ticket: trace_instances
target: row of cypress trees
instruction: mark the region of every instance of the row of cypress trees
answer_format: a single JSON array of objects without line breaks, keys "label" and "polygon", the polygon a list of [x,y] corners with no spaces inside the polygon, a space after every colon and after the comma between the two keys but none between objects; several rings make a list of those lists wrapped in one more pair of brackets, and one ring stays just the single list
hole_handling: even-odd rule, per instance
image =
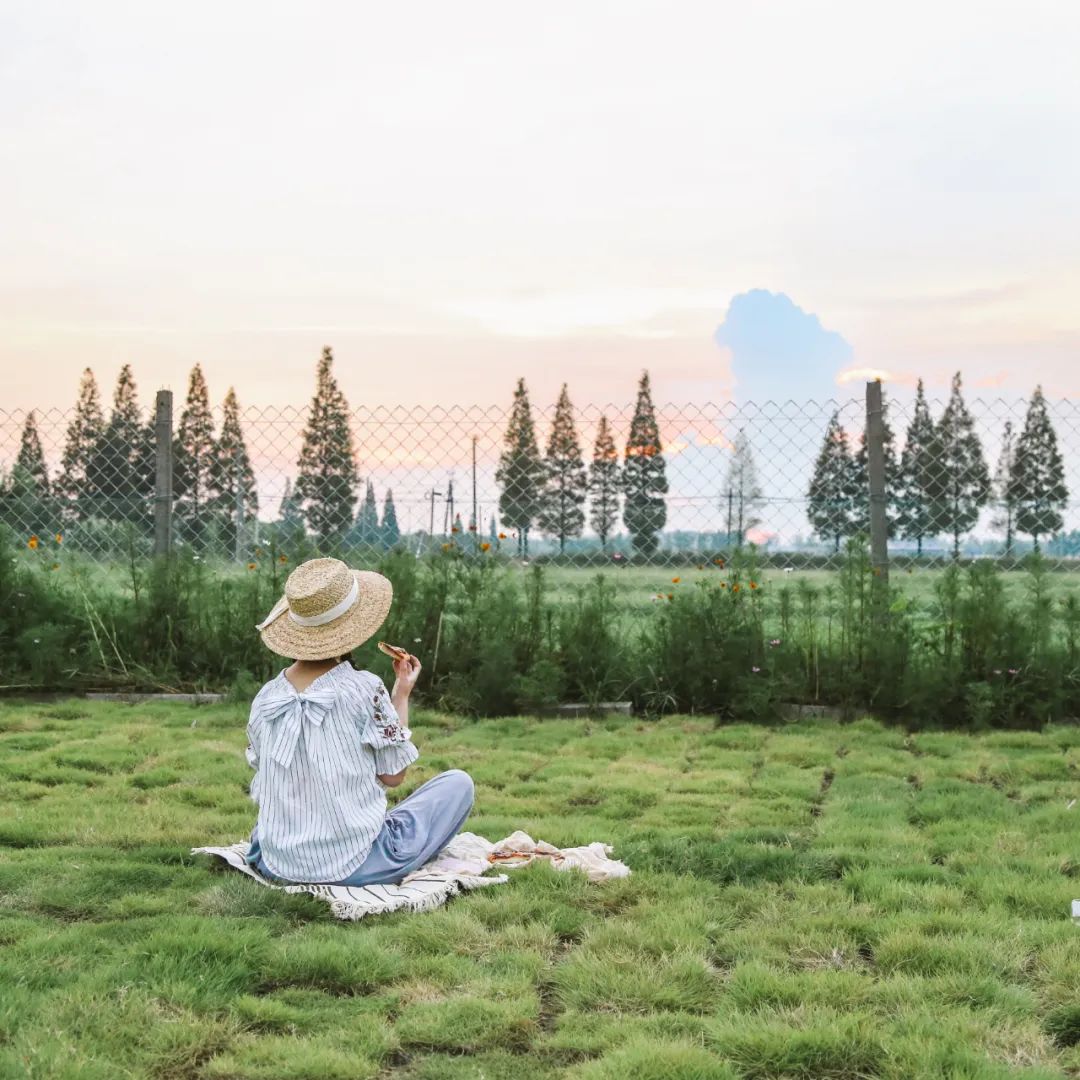
[{"label": "row of cypress trees", "polygon": [[215,435],[208,388],[200,366],[196,364],[190,373],[187,394],[174,441],[173,481],[175,522],[180,538],[201,547],[212,537],[232,548],[237,524],[243,527],[254,521],[258,512],[258,501],[254,474],[239,419],[239,405],[234,389],[230,387],[223,402],[220,433]]},{"label": "row of cypress trees", "polygon": [[[14,468],[5,483],[4,497],[19,496],[30,510],[28,520],[37,528],[61,528],[98,521],[118,522],[147,526],[152,518],[155,464],[155,437],[152,421],[145,420],[139,405],[135,380],[130,365],[122,366],[113,395],[111,412],[106,418],[95,376],[89,367],[83,373],[74,414],[68,426],[59,472],[50,479],[33,410],[27,415]],[[253,520],[258,510],[255,480],[240,423],[239,403],[232,387],[224,397],[220,432],[215,435],[207,385],[198,363],[190,374],[187,397],[174,440],[174,473],[175,519],[180,537],[197,543],[214,524],[230,543],[237,518]]]},{"label": "row of cypress trees", "polygon": [[499,512],[504,525],[517,531],[519,553],[527,556],[529,533],[534,527],[557,539],[562,553],[568,540],[583,534],[588,501],[590,524],[605,549],[621,515],[636,553],[648,556],[656,551],[667,514],[665,498],[668,491],[665,463],[647,371],[640,378],[635,412],[621,459],[606,415],[600,419],[588,469],[585,462],[574,420],[573,408],[565,383],[558,398],[545,454],[541,455],[525,380],[519,378],[496,477],[500,487]]},{"label": "row of cypress trees", "polygon": [[0,481],[0,512],[5,520],[38,533],[64,530],[75,523],[117,523],[147,527],[151,519],[154,484],[154,435],[152,425],[145,421],[138,403],[136,383],[130,365],[123,365],[116,382],[110,413],[106,416],[95,377],[89,368],[83,372],[74,416],[69,424],[59,470],[50,478],[38,428],[36,411],[27,413],[14,466]]},{"label": "row of cypress trees", "polygon": [[[920,555],[925,540],[945,534],[952,538],[954,555],[988,503],[996,505],[995,525],[1005,532],[1008,555],[1018,534],[1030,535],[1035,543],[1061,529],[1067,497],[1063,463],[1041,388],[1036,389],[1018,437],[1007,422],[997,472],[991,478],[957,373],[942,417],[932,419],[921,380],[903,452],[898,458],[887,416],[885,452],[890,535],[916,541]],[[525,555],[533,528],[558,540],[561,551],[590,524],[605,548],[622,518],[636,553],[653,555],[666,522],[666,468],[647,371],[642,375],[630,430],[621,455],[606,415],[601,417],[588,466],[584,458],[566,385],[559,395],[545,453],[541,453],[525,381],[518,381],[498,469],[502,526],[516,531],[519,550]],[[131,367],[122,367],[107,418],[92,370],[85,370],[57,476],[50,480],[34,413],[27,415],[15,466],[0,483],[2,517],[43,531],[101,519],[148,525],[152,514],[154,459],[152,426],[142,417]],[[393,547],[401,537],[391,490],[386,490],[381,519],[370,479],[354,517],[360,485],[348,405],[334,377],[332,351],[325,347],[318,365],[316,389],[304,435],[295,486],[288,486],[278,525],[293,540],[308,534],[357,546]],[[255,480],[239,419],[239,403],[232,387],[223,401],[220,430],[215,433],[208,388],[198,363],[191,372],[174,444],[174,492],[178,534],[188,542],[232,545],[237,521],[254,522],[258,509]],[[808,515],[817,534],[835,545],[868,527],[866,435],[855,449],[835,413],[828,426],[808,491]],[[748,442],[739,431],[727,481],[728,534],[743,538],[761,498]]]},{"label": "row of cypress trees", "polygon": [[[153,513],[155,446],[154,424],[143,417],[130,364],[122,366],[114,392],[111,412],[106,417],[94,373],[88,368],[83,373],[73,417],[68,426],[59,472],[50,478],[34,410],[27,415],[14,468],[0,482],[0,512],[4,519],[42,534],[79,524],[89,528],[107,523],[127,523],[148,529]],[[249,526],[259,513],[256,482],[240,420],[240,406],[234,389],[230,387],[222,403],[220,429],[216,431],[208,386],[198,363],[191,371],[173,445],[174,523],[178,538],[199,547],[214,545],[231,552],[238,524]],[[358,544],[391,547],[401,538],[391,491],[387,491],[380,521],[370,480],[355,521],[352,517],[359,485],[348,405],[333,376],[331,350],[326,348],[319,362],[316,390],[300,456],[296,486],[287,485],[279,524],[293,541],[310,531],[323,540],[332,537]]]},{"label": "row of cypress trees", "polygon": [[[666,521],[667,472],[647,372],[639,382],[637,405],[623,453],[619,454],[607,417],[601,417],[589,467],[585,465],[567,387],[561,389],[545,454],[541,455],[524,379],[518,383],[497,476],[501,491],[499,509],[503,526],[517,531],[519,549],[527,554],[529,534],[534,527],[558,539],[561,550],[584,530],[588,500],[589,522],[606,548],[621,516],[637,552],[653,554]],[[32,498],[36,512],[4,515],[40,530],[103,519],[149,525],[154,489],[154,432],[140,411],[132,369],[126,364],[120,372],[110,416],[106,420],[93,371],[84,371],[73,419],[69,425],[59,476],[50,482],[33,411],[28,415],[16,464],[0,496]],[[334,376],[332,350],[326,347],[318,364],[315,390],[299,456],[296,484],[287,486],[278,522],[284,538],[297,539],[308,532],[323,542],[332,539],[359,546],[393,547],[401,537],[391,490],[386,491],[381,520],[370,479],[354,518],[360,483],[348,404]],[[223,402],[220,431],[216,432],[207,383],[198,363],[191,372],[174,442],[174,511],[178,537],[199,547],[212,541],[231,548],[237,522],[253,523],[259,510],[255,479],[240,422],[236,392],[230,388]]]},{"label": "row of cypress trees", "polygon": [[[1005,555],[1012,555],[1017,534],[1031,535],[1036,552],[1041,540],[1062,530],[1068,497],[1063,461],[1041,387],[1035,388],[1018,438],[1010,421],[1005,423],[1000,460],[992,477],[963,392],[960,372],[953,377],[949,400],[936,422],[931,414],[921,379],[918,384],[915,405],[902,454],[897,456],[894,435],[886,415],[884,452],[889,536],[914,541],[921,556],[925,541],[942,535],[951,538],[954,558],[959,555],[961,538],[974,528],[984,507],[994,505],[994,525],[1005,533]],[[808,491],[808,516],[815,532],[838,550],[843,539],[868,530],[867,451],[865,431],[854,451],[836,412],[828,424]]]},{"label": "row of cypress trees", "polygon": [[113,394],[111,414],[106,419],[95,378],[89,368],[83,374],[75,414],[68,430],[59,473],[50,479],[34,410],[27,414],[14,467],[4,478],[0,495],[10,517],[17,518],[11,504],[26,511],[26,520],[46,529],[104,514],[125,521],[138,521],[149,516],[144,494],[153,487],[153,431],[143,421],[138,404],[136,387],[130,365],[123,365]]},{"label": "row of cypress trees", "polygon": [[[499,515],[503,527],[516,531],[519,551],[527,555],[530,532],[535,528],[557,539],[561,550],[584,530],[588,502],[588,521],[606,548],[621,515],[637,552],[653,554],[666,521],[666,470],[648,375],[644,372],[639,383],[637,405],[621,461],[607,417],[601,417],[589,467],[585,464],[567,388],[564,384],[557,403],[545,455],[540,452],[533,413],[524,379],[518,381],[496,477],[500,488]],[[389,547],[401,537],[391,491],[387,491],[380,522],[373,484],[368,481],[358,514],[352,518],[360,481],[347,404],[333,374],[331,349],[325,348],[319,363],[316,387],[299,462],[297,483],[286,496],[282,509],[282,522],[297,525],[302,521],[318,538],[343,537],[348,544]],[[453,525],[460,532],[460,520]]]}]

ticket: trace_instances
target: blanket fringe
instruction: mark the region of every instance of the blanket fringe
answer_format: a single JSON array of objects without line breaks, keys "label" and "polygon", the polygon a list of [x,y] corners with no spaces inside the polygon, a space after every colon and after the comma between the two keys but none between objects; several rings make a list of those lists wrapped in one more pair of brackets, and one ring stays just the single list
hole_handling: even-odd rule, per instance
[{"label": "blanket fringe", "polygon": [[[438,909],[449,899],[464,892],[487,886],[505,883],[508,879],[505,874],[488,877],[463,877],[447,881],[441,888],[427,892],[419,898],[402,895],[384,901],[377,911],[381,914],[402,911],[413,913],[420,913]],[[345,899],[330,899],[329,905],[335,917],[348,921],[357,921],[374,913],[370,905],[359,904]]]}]

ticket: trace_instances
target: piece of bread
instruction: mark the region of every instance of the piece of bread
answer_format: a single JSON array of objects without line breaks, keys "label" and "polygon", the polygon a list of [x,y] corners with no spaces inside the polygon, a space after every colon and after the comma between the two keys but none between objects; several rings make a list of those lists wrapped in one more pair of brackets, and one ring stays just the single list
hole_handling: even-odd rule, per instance
[{"label": "piece of bread", "polygon": [[400,647],[392,645],[382,641],[378,641],[377,647],[380,651],[394,659],[399,661],[408,659],[409,654],[406,650]]}]

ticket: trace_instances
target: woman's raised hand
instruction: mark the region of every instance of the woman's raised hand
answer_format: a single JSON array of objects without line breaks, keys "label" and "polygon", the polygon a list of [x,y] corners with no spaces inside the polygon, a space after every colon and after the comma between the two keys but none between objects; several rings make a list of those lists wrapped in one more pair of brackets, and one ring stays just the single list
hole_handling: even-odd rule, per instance
[{"label": "woman's raised hand", "polygon": [[396,678],[392,694],[393,697],[408,697],[415,686],[421,671],[421,664],[416,656],[409,654],[404,659],[392,661]]}]

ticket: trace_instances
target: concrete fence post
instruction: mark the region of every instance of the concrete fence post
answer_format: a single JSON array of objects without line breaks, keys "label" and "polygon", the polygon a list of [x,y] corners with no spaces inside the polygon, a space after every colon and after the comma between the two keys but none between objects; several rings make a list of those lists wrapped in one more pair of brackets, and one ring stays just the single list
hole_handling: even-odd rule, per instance
[{"label": "concrete fence post", "polygon": [[170,390],[158,390],[156,398],[155,427],[154,555],[159,556],[168,556],[172,550],[173,476],[173,433],[172,428],[173,396]]},{"label": "concrete fence post", "polygon": [[885,430],[883,408],[882,386],[879,379],[866,384],[866,424],[870,541],[871,561],[875,577],[885,586],[888,581],[889,564],[887,543],[888,537],[888,520],[887,516],[888,496],[885,472]]}]

